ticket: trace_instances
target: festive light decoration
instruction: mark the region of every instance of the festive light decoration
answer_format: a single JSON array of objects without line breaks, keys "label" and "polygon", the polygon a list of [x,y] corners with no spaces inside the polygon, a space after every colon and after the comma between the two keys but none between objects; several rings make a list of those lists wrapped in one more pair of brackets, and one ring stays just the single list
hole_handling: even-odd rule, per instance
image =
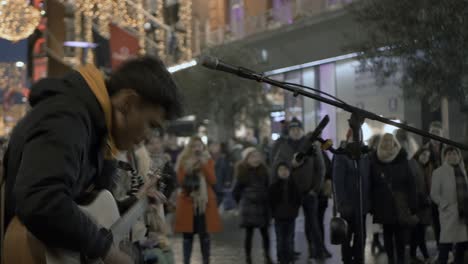
[{"label": "festive light decoration", "polygon": [[37,26],[40,24],[41,14],[39,10],[28,4],[28,1],[18,0],[2,0],[0,3],[0,37],[12,41],[18,41],[26,38],[32,34]]},{"label": "festive light decoration", "polygon": [[180,3],[179,16],[179,23],[183,28],[185,32],[177,32],[176,35],[177,41],[179,44],[179,48],[182,54],[179,61],[189,61],[192,57],[192,49],[191,45],[192,39],[191,40],[192,32],[191,24],[192,22],[192,0],[185,0]]},{"label": "festive light decoration", "polygon": [[[113,11],[114,10],[116,10],[115,15],[120,17],[121,18],[121,22],[124,26],[133,27],[138,27],[139,23],[140,23],[138,14],[140,13],[135,7],[130,4],[125,0],[112,0]],[[138,0],[137,6],[141,6],[142,1]]]},{"label": "festive light decoration", "polygon": [[[93,42],[92,29],[92,17],[89,17],[85,16],[84,19],[84,33],[85,41],[88,42]],[[85,63],[94,63],[94,54],[93,49],[86,49],[86,54]]]},{"label": "festive light decoration", "polygon": [[[80,41],[82,40],[81,36],[82,30],[82,15],[79,9],[77,8],[75,8],[74,13],[74,37],[75,41]],[[75,49],[75,60],[76,62],[80,62],[82,57],[82,49]]]},{"label": "festive light decoration", "polygon": [[92,18],[97,18],[97,28],[101,35],[108,38],[109,36],[109,30],[108,26],[111,21],[113,13],[114,4],[115,0],[75,0],[75,7],[84,14],[85,17]]},{"label": "festive light decoration", "polygon": [[[142,12],[138,12],[137,15],[137,19],[138,23],[137,26],[139,34],[138,33],[139,41],[139,46],[140,48],[139,53],[140,55],[144,55],[146,53],[145,46],[145,39],[146,33],[144,25],[145,21],[145,18]],[[139,8],[143,8],[143,0],[137,0],[137,4]]]},{"label": "festive light decoration", "polygon": [[[159,57],[163,60],[165,59],[166,55],[166,48],[165,44],[166,40],[166,31],[162,28],[158,26],[155,31],[157,47],[157,53]],[[161,0],[157,0],[157,3],[155,13],[155,17],[163,19],[164,15],[163,10],[164,12],[163,5],[163,1]]]}]

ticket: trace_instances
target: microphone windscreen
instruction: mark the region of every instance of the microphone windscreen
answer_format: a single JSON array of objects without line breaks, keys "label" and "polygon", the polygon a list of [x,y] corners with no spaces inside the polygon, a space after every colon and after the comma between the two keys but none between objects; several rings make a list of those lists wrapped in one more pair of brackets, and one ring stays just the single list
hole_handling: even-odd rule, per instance
[{"label": "microphone windscreen", "polygon": [[218,63],[219,65],[219,61],[216,57],[208,56],[204,55],[206,56],[202,56],[199,61],[202,66],[212,69],[217,69]]}]

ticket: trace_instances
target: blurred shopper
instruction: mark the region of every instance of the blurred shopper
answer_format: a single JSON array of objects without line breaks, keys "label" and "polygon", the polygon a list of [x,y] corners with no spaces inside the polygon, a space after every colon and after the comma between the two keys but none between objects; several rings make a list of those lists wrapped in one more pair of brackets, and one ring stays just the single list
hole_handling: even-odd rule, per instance
[{"label": "blurred shopper", "polygon": [[214,167],[214,162],[211,158],[200,137],[192,137],[187,145],[179,156],[176,167],[177,171],[177,176],[181,189],[177,199],[176,209],[175,232],[183,233],[183,244],[184,264],[189,264],[192,252],[194,235],[198,234],[200,241],[203,264],[208,264],[210,261],[210,233],[215,233],[221,231],[221,220],[217,209],[216,198],[213,187],[216,183]]},{"label": "blurred shopper", "polygon": [[228,145],[229,157],[232,164],[236,164],[240,161],[242,160],[242,151],[244,150],[244,146],[235,138],[230,138],[228,142]]},{"label": "blurred shopper", "polygon": [[405,130],[403,129],[399,129],[395,131],[395,136],[397,140],[400,144],[403,149],[407,152],[408,160],[412,159],[415,153],[419,150],[419,146],[414,137]]},{"label": "blurred shopper", "polygon": [[[369,155],[364,153],[359,162],[359,169],[356,168],[355,163],[348,155],[335,155],[333,162],[333,174],[332,178],[334,182],[335,192],[337,205],[337,209],[340,214],[348,223],[348,232],[346,242],[341,245],[343,264],[356,264],[363,263],[363,251],[361,239],[365,240],[366,236],[365,231],[362,238],[359,227],[361,220],[365,224],[366,216],[369,211],[371,203],[370,198],[370,164]],[[362,212],[357,211],[360,195],[357,188],[358,180],[358,172],[362,183],[361,187],[362,195]],[[349,129],[346,142],[341,146],[342,151],[352,139],[352,133]]]},{"label": "blurred shopper", "polygon": [[221,206],[223,202],[226,189],[231,187],[227,185],[232,182],[233,169],[229,160],[227,151],[226,146],[217,142],[211,142],[209,145],[209,150],[212,157],[214,159],[215,165],[216,184],[214,189],[217,197],[218,206]]},{"label": "blurred shopper", "polygon": [[265,162],[267,166],[270,166],[271,164],[271,156],[270,158],[271,148],[270,140],[268,137],[264,137],[262,140],[261,147],[262,152],[265,158]]},{"label": "blurred shopper", "polygon": [[272,263],[269,251],[270,245],[268,230],[271,218],[270,214],[268,194],[269,178],[268,169],[264,163],[263,158],[260,151],[250,146],[242,152],[242,161],[237,164],[235,172],[236,184],[233,194],[240,207],[241,228],[245,228],[246,233],[244,247],[245,247],[246,261],[248,264],[252,264],[252,243],[253,233],[256,228],[259,228],[263,241],[263,251],[265,259],[265,263],[269,264]]},{"label": "blurred shopper", "polygon": [[[138,244],[141,251],[144,263],[152,264],[158,261],[166,261],[166,263],[174,263],[174,257],[168,237],[170,231],[165,219],[165,207],[161,204],[148,207],[145,216],[133,228],[131,234],[134,241],[138,241]],[[135,159],[138,173],[131,176],[130,194],[136,195],[145,183],[149,181],[150,177],[156,177],[157,174],[161,177],[157,186],[158,190],[161,190],[167,198],[173,190],[174,186],[173,178],[174,174],[172,167],[163,167],[166,163],[167,157],[161,156],[152,156],[145,145],[141,145],[134,153],[131,158]],[[154,153],[159,136],[155,133],[146,143],[153,141],[149,146]]]},{"label": "blurred shopper", "polygon": [[167,137],[165,151],[171,158],[171,160],[172,164],[176,164],[178,157],[181,152],[183,148],[181,148],[178,144],[177,140],[177,136],[173,134],[169,134]]},{"label": "blurred shopper", "polygon": [[[442,152],[444,148],[444,144],[438,141],[432,139],[423,146],[429,149],[431,154],[430,155],[430,161],[433,165],[434,170],[440,167],[444,162],[442,156]],[[439,219],[439,212],[438,207],[434,201],[432,204],[432,218],[433,228],[437,244],[438,246],[440,239],[441,225]],[[429,133],[439,136],[444,137],[444,132],[442,127],[442,123],[439,121],[433,121],[430,125],[429,129]],[[431,180],[430,185],[431,187]]]},{"label": "blurred shopper", "polygon": [[159,173],[164,180],[164,186],[160,186],[162,189],[167,200],[167,201],[164,205],[164,213],[166,217],[167,227],[167,233],[172,234],[174,211],[175,213],[176,194],[175,190],[177,189],[177,176],[175,170],[174,165],[171,158],[169,154],[164,152],[164,143],[160,131],[155,131],[150,138],[145,141],[146,148],[148,151],[149,158],[151,162],[151,169]]},{"label": "blurred shopper", "polygon": [[[382,233],[382,226],[374,221],[373,220],[372,229],[372,235],[371,250],[372,254],[376,255],[381,253],[385,251],[385,249],[382,243],[381,242],[379,237]],[[369,157],[372,157],[375,152],[377,151],[378,145],[380,141],[381,135],[377,134],[371,137],[368,141],[368,145],[371,152],[369,153]]]},{"label": "blurred shopper", "polygon": [[443,264],[447,263],[449,252],[455,247],[455,254],[454,264],[468,263],[463,259],[468,247],[468,232],[467,228],[468,222],[468,179],[466,173],[464,164],[461,153],[458,149],[451,147],[446,147],[443,152],[444,164],[433,172],[431,191],[431,196],[433,200],[438,207],[441,226],[441,230],[438,263]]},{"label": "blurred shopper", "polygon": [[286,264],[293,263],[295,259],[294,250],[295,221],[298,215],[300,206],[302,201],[302,194],[300,192],[296,182],[291,179],[291,174],[289,162],[280,162],[275,170],[277,175],[275,182],[270,186],[269,190],[270,204],[273,217],[275,221],[276,242],[277,248],[277,256],[279,264]]},{"label": "blurred shopper", "polygon": [[[384,244],[388,258],[388,264],[396,264],[405,263],[405,246],[407,243],[407,236],[408,228],[417,224],[418,220],[414,214],[416,207],[416,190],[412,173],[407,158],[406,150],[402,149],[399,143],[393,135],[388,133],[383,135],[379,143],[377,150],[371,157],[371,195],[373,203],[372,210],[375,222],[383,225],[384,237]],[[394,251],[396,247],[396,258]]]},{"label": "blurred shopper", "polygon": [[332,257],[325,248],[320,229],[320,225],[318,219],[318,195],[320,191],[325,174],[325,166],[322,153],[319,146],[316,145],[314,151],[300,164],[293,164],[293,160],[295,153],[302,151],[306,148],[314,146],[304,135],[302,123],[298,119],[294,118],[288,124],[289,130],[287,139],[280,139],[276,141],[272,149],[272,163],[275,168],[279,162],[288,161],[292,163],[292,174],[297,182],[301,192],[306,192],[302,205],[305,219],[305,232],[308,243],[309,259],[322,259]]},{"label": "blurred shopper", "polygon": [[[416,213],[419,219],[419,223],[414,227],[411,232],[410,251],[411,263],[428,263],[429,259],[429,256],[426,244],[426,236],[425,236],[427,227],[432,223],[432,202],[430,196],[430,189],[429,182],[431,178],[433,169],[430,159],[430,151],[426,148],[422,148],[416,152],[413,158],[410,162],[411,167],[413,170],[413,174],[415,178],[415,183],[417,195],[417,202]],[[419,260],[416,253],[418,247],[424,257],[424,261]]]},{"label": "blurred shopper", "polygon": [[170,200],[177,186],[177,178],[172,160],[169,154],[164,152],[164,148],[163,139],[160,132],[154,132],[149,139],[145,140],[145,144],[150,160],[151,164],[151,168],[161,174],[162,178],[164,178],[164,195]]},{"label": "blurred shopper", "polygon": [[325,252],[331,255],[331,254],[325,245],[325,214],[329,204],[329,200],[332,194],[332,162],[326,152],[322,150],[322,155],[324,160],[325,168],[325,174],[324,181],[320,190],[318,198],[319,201],[318,206],[318,222],[322,237],[322,241],[324,241]]}]

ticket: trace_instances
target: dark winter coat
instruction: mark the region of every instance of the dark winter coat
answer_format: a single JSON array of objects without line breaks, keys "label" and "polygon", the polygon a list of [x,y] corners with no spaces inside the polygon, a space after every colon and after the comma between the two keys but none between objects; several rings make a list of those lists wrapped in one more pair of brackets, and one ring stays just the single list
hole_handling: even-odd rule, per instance
[{"label": "dark winter coat", "polygon": [[424,169],[423,165],[416,160],[411,158],[410,165],[412,170],[415,178],[415,186],[417,195],[416,214],[419,219],[421,224],[426,225],[430,225],[432,221],[432,210],[431,203],[432,205],[430,194],[429,184],[427,181],[428,177],[427,173],[431,173],[428,171],[433,169],[425,168]]},{"label": "dark winter coat", "polygon": [[277,179],[269,188],[270,205],[273,218],[280,220],[294,220],[298,216],[299,210],[302,200],[303,195],[298,191],[298,188],[294,181],[290,179]]},{"label": "dark winter coat", "polygon": [[87,83],[78,72],[74,72],[62,79],[47,78],[40,81],[32,87],[29,99],[32,109],[18,124],[12,132],[8,148],[4,157],[4,168],[6,180],[6,224],[16,215],[30,232],[50,246],[60,247],[81,252],[91,258],[104,256],[112,243],[112,236],[108,231],[101,229],[79,209],[75,202],[92,183],[99,189],[109,187],[114,169],[114,164],[104,162],[103,148],[107,131],[103,110]]},{"label": "dark winter coat", "polygon": [[407,158],[406,150],[401,149],[399,153],[394,160],[388,163],[380,162],[375,151],[371,157],[371,184],[372,210],[374,217],[374,222],[381,224],[398,224],[396,207],[394,198],[394,194],[397,192],[403,196],[411,212],[414,213],[416,210],[417,195],[413,176]]},{"label": "dark winter coat", "polygon": [[[354,161],[346,155],[335,155],[333,162],[333,174],[332,178],[334,183],[335,193],[335,199],[338,211],[344,216],[350,218],[357,209],[359,199],[357,171],[354,165]],[[370,163],[368,154],[363,154],[359,164],[360,165],[359,170],[362,182],[361,188],[362,192],[363,201],[362,214],[368,214],[371,204],[370,197]]]},{"label": "dark winter coat", "polygon": [[[223,193],[225,188],[231,188],[230,184],[232,183],[233,169],[231,165],[231,163],[225,155],[221,156],[215,160],[215,173],[217,181],[215,188],[215,192],[218,193]],[[222,201],[217,201],[220,202]]]},{"label": "dark winter coat", "polygon": [[[302,166],[293,169],[291,174],[292,178],[296,180],[301,192],[306,192],[313,191],[316,195],[320,192],[326,171],[323,157],[319,147],[316,148],[312,156],[307,157]],[[292,162],[294,154],[300,151],[306,147],[310,146],[310,142],[307,141],[305,136],[296,142],[290,139],[282,139],[276,141],[272,149],[272,168],[276,168],[278,164],[284,161]]]},{"label": "dark winter coat", "polygon": [[252,168],[244,162],[240,162],[236,167],[235,173],[237,181],[233,191],[234,198],[240,206],[241,227],[268,227],[270,220],[269,199],[268,195],[269,179],[268,169],[264,164],[256,168]]}]

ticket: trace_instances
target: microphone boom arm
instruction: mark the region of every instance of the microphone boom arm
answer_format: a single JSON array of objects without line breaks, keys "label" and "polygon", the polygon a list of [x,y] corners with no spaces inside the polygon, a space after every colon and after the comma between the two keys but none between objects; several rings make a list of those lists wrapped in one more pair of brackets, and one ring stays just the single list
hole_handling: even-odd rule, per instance
[{"label": "microphone boom arm", "polygon": [[[350,105],[346,103],[334,100],[306,91],[305,90],[295,86],[285,84],[267,77],[264,74],[255,72],[249,69],[242,67],[235,67],[236,72],[228,71],[229,72],[243,78],[254,80],[258,82],[266,83],[283,89],[292,92],[296,95],[301,95],[339,108],[364,119],[369,119],[397,127],[421,136],[435,140],[464,150],[468,150],[468,146],[427,132],[410,126],[405,124],[398,123],[387,118],[382,117],[376,114]],[[216,67],[210,66],[203,64],[206,67],[217,70],[227,71]]]}]

